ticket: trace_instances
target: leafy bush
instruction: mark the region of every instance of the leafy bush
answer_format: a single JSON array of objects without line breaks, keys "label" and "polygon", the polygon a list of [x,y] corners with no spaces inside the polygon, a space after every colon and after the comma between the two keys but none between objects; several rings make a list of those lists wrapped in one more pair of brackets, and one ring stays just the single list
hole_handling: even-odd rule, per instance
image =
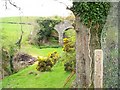
[{"label": "leafy bush", "polygon": [[42,72],[46,71],[50,71],[53,66],[54,66],[57,61],[58,61],[59,57],[58,53],[55,51],[51,53],[47,56],[49,57],[38,57],[37,61],[38,59],[38,64],[36,68],[37,70]]}]

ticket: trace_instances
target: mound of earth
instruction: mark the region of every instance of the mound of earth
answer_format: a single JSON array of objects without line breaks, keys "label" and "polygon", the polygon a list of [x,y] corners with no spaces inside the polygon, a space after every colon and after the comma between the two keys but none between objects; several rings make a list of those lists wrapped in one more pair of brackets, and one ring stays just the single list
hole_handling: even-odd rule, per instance
[{"label": "mound of earth", "polygon": [[32,55],[25,54],[27,53],[21,53],[23,52],[19,53],[21,52],[17,53],[14,57],[13,61],[14,71],[17,72],[22,69],[30,65],[34,64],[34,63],[36,60],[36,58],[31,56]]}]

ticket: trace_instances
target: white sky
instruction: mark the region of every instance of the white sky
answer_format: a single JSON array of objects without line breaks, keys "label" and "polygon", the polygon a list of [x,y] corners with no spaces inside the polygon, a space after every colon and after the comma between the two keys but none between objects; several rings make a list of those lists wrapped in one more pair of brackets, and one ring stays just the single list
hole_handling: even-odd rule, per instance
[{"label": "white sky", "polygon": [[52,0],[10,0],[13,2],[19,7],[21,7],[23,13],[19,13],[21,12],[16,8],[8,3],[8,5],[7,3],[8,9],[5,9],[5,0],[0,0],[0,17],[4,17],[15,16],[19,16],[21,14],[23,16],[56,16],[54,15],[61,16],[67,16],[72,12],[68,10],[66,10],[66,6],[63,4],[58,2],[58,1],[65,3],[67,5],[71,6],[72,4],[72,2],[68,0],[57,0],[59,1]]}]

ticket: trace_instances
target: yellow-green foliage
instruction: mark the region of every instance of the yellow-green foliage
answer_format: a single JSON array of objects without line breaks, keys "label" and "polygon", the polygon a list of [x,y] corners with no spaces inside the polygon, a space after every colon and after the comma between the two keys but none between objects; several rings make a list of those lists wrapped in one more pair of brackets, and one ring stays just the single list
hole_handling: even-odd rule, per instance
[{"label": "yellow-green foliage", "polygon": [[76,50],[74,49],[74,45],[68,38],[64,38],[63,40],[64,44],[63,49],[64,52],[70,52]]},{"label": "yellow-green foliage", "polygon": [[53,52],[47,55],[49,56],[45,57],[40,57],[40,56],[37,58],[38,64],[36,68],[38,71],[50,71],[53,65],[58,61],[59,57],[58,53],[55,51]]},{"label": "yellow-green foliage", "polygon": [[63,42],[64,40],[64,44],[63,48],[64,54],[63,53],[62,58],[64,62],[64,70],[67,71],[71,71],[75,70],[75,62],[76,64],[75,59],[75,43],[72,42],[70,38],[64,38]]},{"label": "yellow-green foliage", "polygon": [[49,58],[54,65],[57,61],[59,57],[58,53],[55,51],[52,53],[51,52],[48,56],[48,60]]}]

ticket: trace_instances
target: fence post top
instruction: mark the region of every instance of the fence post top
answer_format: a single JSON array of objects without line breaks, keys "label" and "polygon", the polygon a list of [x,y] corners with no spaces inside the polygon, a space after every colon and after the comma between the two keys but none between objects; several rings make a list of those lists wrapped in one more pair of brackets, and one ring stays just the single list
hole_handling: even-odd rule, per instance
[{"label": "fence post top", "polygon": [[100,52],[103,53],[103,50],[101,49],[95,49],[94,52],[96,53]]},{"label": "fence post top", "polygon": [[104,51],[101,49],[95,49],[95,51]]}]

